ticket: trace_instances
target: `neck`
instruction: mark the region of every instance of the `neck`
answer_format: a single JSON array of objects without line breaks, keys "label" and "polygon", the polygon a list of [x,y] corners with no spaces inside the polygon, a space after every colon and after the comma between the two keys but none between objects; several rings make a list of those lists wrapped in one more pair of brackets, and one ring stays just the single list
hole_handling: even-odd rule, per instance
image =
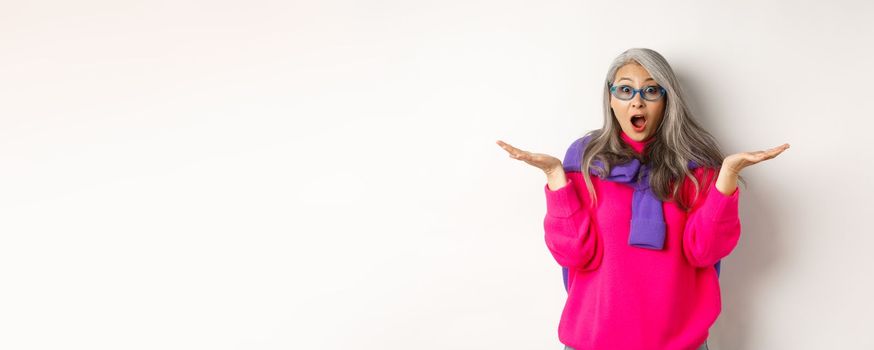
[{"label": "neck", "polygon": [[643,153],[646,146],[654,141],[655,139],[652,135],[647,139],[642,141],[638,141],[634,140],[624,132],[625,131],[620,130],[620,138],[626,142],[633,150],[639,154]]}]

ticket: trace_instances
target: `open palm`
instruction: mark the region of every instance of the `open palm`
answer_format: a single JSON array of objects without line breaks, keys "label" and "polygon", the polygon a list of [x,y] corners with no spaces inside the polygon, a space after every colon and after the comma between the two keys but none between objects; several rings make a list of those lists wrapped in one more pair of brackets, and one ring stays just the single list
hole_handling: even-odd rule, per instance
[{"label": "open palm", "polygon": [[729,171],[735,174],[739,174],[741,170],[749,166],[775,157],[790,147],[788,143],[784,143],[784,144],[770,149],[761,151],[745,152],[730,155],[723,160],[723,168],[725,168]]},{"label": "open palm", "polygon": [[509,153],[510,158],[521,160],[544,171],[547,175],[558,169],[562,169],[562,164],[559,159],[547,154],[537,153],[521,150],[506,143],[500,140],[499,139],[496,143]]}]

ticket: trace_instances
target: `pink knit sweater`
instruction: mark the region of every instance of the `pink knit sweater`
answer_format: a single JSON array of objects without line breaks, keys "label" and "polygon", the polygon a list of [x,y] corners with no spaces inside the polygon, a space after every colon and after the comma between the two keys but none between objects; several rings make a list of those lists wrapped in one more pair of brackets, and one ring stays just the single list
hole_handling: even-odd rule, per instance
[{"label": "pink knit sweater", "polygon": [[[688,215],[672,203],[663,201],[663,211],[667,228],[664,250],[652,250],[628,245],[633,188],[591,176],[598,199],[598,206],[591,209],[588,191],[580,172],[567,172],[568,184],[554,191],[544,185],[547,207],[544,223],[546,245],[557,263],[568,268],[568,296],[557,328],[560,342],[578,350],[696,350],[708,337],[710,328],[721,312],[720,286],[714,264],[729,254],[737,244],[741,230],[738,212],[739,187],[730,195],[723,194],[714,187],[719,168],[700,167],[692,171],[700,183],[710,178],[709,184],[699,196]],[[636,142],[622,132],[621,138],[639,153],[654,139]],[[686,178],[681,188],[689,198],[694,198],[694,184]]]}]

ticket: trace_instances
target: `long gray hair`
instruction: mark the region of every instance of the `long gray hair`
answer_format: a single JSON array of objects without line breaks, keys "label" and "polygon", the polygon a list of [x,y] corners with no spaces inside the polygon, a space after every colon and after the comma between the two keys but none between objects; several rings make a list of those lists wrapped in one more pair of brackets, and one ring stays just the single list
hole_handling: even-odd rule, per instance
[{"label": "long gray hair", "polygon": [[[624,52],[614,59],[610,66],[605,79],[603,93],[603,127],[586,133],[592,138],[583,152],[581,164],[581,171],[590,195],[592,206],[597,205],[597,197],[588,171],[592,167],[600,178],[605,178],[613,164],[620,164],[637,158],[651,167],[649,179],[650,187],[660,200],[675,202],[678,207],[688,212],[702,191],[711,185],[710,178],[706,178],[703,184],[698,182],[692,171],[687,168],[690,160],[702,167],[717,169],[721,167],[724,155],[714,137],[698,124],[686,102],[686,97],[672,69],[664,57],[656,51],[645,48],[633,48]],[[660,124],[653,135],[654,139],[646,148],[642,155],[636,154],[620,137],[621,128],[611,108],[609,85],[615,78],[616,73],[623,65],[635,62],[645,68],[657,83],[667,91],[664,114]],[[695,186],[695,196],[691,199],[683,198],[679,179],[688,177]],[[603,169],[591,164],[595,158],[605,165]],[[739,176],[739,181],[745,184],[745,180]]]}]

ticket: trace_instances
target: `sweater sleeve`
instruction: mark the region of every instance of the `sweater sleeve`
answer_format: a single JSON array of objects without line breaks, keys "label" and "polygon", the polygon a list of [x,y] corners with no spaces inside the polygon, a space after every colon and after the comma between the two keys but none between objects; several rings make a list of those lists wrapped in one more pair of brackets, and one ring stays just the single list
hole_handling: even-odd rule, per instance
[{"label": "sweater sleeve", "polygon": [[683,236],[683,250],[687,260],[695,267],[710,267],[723,258],[730,254],[737,244],[741,233],[741,225],[738,212],[740,188],[739,187],[730,195],[723,194],[715,187],[718,170],[709,169],[703,173],[710,178],[709,184],[703,192],[703,201],[693,207],[687,218]]},{"label": "sweater sleeve", "polygon": [[582,176],[579,172],[567,172],[568,181],[566,185],[553,191],[549,189],[548,184],[544,186],[547,210],[544,220],[545,238],[547,247],[558,264],[564,267],[587,271],[596,269],[600,264],[602,253],[602,249],[599,238],[593,227],[588,208],[588,200],[584,200],[578,193],[584,193],[587,199],[588,194]]}]

